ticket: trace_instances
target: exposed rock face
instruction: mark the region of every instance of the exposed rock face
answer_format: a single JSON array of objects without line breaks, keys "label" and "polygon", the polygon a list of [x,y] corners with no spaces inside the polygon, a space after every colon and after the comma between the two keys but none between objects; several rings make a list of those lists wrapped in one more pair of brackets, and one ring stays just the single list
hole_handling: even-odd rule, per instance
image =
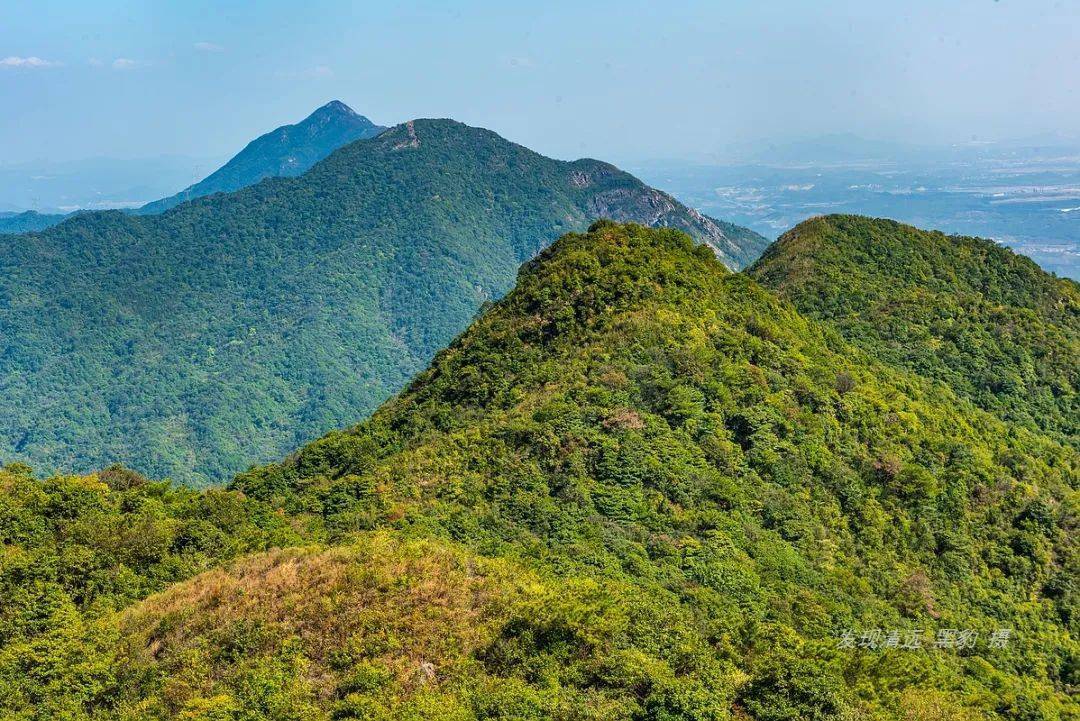
[{"label": "exposed rock face", "polygon": [[420,146],[420,143],[415,131],[415,122],[410,120],[404,124],[406,138],[393,146],[393,150],[399,150],[407,148],[416,148]]},{"label": "exposed rock face", "polygon": [[[770,243],[768,239],[746,228],[716,220],[682,204],[669,194],[646,185],[632,175],[608,163],[592,159],[582,159],[568,163],[543,157],[519,145],[510,143],[490,131],[466,126],[451,120],[416,119],[386,129],[375,142],[391,151],[418,148],[426,141],[428,150],[443,163],[450,153],[458,153],[470,146],[478,147],[490,144],[499,148],[487,161],[487,171],[507,171],[542,182],[545,191],[569,203],[571,212],[565,216],[566,227],[585,226],[595,220],[604,218],[619,222],[633,222],[652,227],[668,227],[682,230],[712,248],[720,260],[732,270],[737,270],[754,261]],[[539,251],[543,246],[530,248],[530,254]]]},{"label": "exposed rock face", "polygon": [[584,188],[591,184],[591,178],[589,174],[585,172],[577,170],[575,170],[570,173],[570,182],[573,187],[580,188]]},{"label": "exposed rock face", "polygon": [[748,249],[727,236],[717,222],[694,209],[682,205],[667,193],[643,185],[637,187],[622,187],[604,191],[590,198],[588,205],[590,214],[611,219],[620,222],[635,222],[654,227],[669,227],[682,230],[699,240],[708,244],[725,264],[734,269],[743,266]]}]

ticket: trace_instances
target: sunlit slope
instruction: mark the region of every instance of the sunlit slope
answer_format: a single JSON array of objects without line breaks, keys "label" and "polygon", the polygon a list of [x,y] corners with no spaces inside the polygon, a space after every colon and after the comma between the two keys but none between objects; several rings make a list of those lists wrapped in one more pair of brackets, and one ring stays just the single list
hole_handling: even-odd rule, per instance
[{"label": "sunlit slope", "polygon": [[[326,436],[281,464],[242,474],[233,485],[252,498],[325,523],[331,538],[370,528],[391,528],[404,535],[454,539],[486,555],[511,557],[561,578],[629,583],[652,613],[686,612],[685,638],[660,656],[683,671],[675,688],[651,679],[649,667],[627,667],[620,652],[595,666],[587,683],[638,699],[632,717],[645,717],[659,705],[676,717],[829,718],[863,712],[868,718],[1015,717],[1029,712],[1056,719],[1076,710],[1069,700],[1074,595],[1077,453],[1049,438],[1006,424],[936,383],[875,361],[745,277],[731,274],[707,251],[679,233],[601,224],[588,234],[567,236],[521,271],[516,289],[439,355],[405,392],[355,429]],[[845,633],[916,633],[921,650],[841,648]],[[526,646],[531,656],[512,668],[543,692],[544,647]],[[968,629],[980,640],[970,648],[936,647],[939,632]],[[1003,628],[1010,638],[1002,649],[989,642]]]}]

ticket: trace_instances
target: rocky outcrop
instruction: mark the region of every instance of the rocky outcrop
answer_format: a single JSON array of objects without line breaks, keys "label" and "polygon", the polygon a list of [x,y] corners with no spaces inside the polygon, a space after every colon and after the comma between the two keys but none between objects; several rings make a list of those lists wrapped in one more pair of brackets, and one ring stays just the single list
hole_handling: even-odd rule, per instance
[{"label": "rocky outcrop", "polygon": [[416,134],[414,121],[410,120],[404,124],[406,138],[393,146],[393,150],[401,150],[407,148],[416,148],[420,146],[420,142]]}]

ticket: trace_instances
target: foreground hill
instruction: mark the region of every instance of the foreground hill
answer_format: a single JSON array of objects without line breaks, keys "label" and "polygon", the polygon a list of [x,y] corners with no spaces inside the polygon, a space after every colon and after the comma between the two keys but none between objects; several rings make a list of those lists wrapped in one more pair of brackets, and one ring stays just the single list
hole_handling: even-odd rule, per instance
[{"label": "foreground hill", "polygon": [[298,176],[337,149],[356,140],[374,137],[387,128],[373,123],[336,99],[319,108],[300,123],[282,126],[255,139],[223,166],[201,181],[172,196],[148,204],[139,209],[139,213],[158,213],[192,199],[220,192],[231,192],[257,183],[265,178]]},{"label": "foreground hill", "polygon": [[0,705],[17,718],[328,718],[873,720],[1066,719],[1076,716],[1076,491],[1077,451],[980,410],[945,386],[877,362],[745,277],[729,273],[708,250],[675,231],[600,223],[586,235],[567,235],[522,269],[516,289],[481,316],[399,395],[364,423],[307,445],[284,462],[240,474],[229,490],[175,491],[114,468],[99,477],[34,480],[18,467],[4,470],[0,527],[8,561],[0,570]]},{"label": "foreground hill", "polygon": [[988,240],[924,231],[894,221],[853,216],[827,216],[807,220],[781,237],[748,271],[750,275],[796,305],[803,314],[832,322],[846,338],[880,360],[906,367],[922,375],[944,381],[959,394],[1011,421],[1052,431],[1073,444],[1080,442],[1080,285],[1048,274],[1030,260]]},{"label": "foreground hill", "polygon": [[358,421],[399,388],[469,322],[481,304],[508,291],[518,266],[562,233],[604,216],[685,229],[733,265],[749,261],[765,246],[765,240],[748,231],[732,239],[720,225],[607,164],[587,159],[570,163],[548,159],[489,132],[450,121],[419,120],[344,147],[300,177],[271,179],[237,192],[197,199],[159,215],[133,217],[119,212],[86,213],[39,234],[0,237],[0,383],[8,411],[0,417],[0,458],[25,460],[43,469],[87,471],[118,460],[149,474],[196,483],[221,482],[253,462],[273,459],[330,429]]}]

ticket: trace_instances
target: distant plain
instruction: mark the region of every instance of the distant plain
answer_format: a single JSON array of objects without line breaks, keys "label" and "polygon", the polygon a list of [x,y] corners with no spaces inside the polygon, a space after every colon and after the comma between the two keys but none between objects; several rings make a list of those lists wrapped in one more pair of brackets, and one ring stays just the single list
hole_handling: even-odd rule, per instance
[{"label": "distant plain", "polygon": [[1080,151],[1064,148],[998,148],[991,150],[962,149],[949,153],[912,152],[906,158],[902,152],[890,153],[895,157],[834,159],[831,154],[754,159],[743,162],[659,162],[630,164],[629,170],[656,187],[662,188],[704,213],[749,227],[772,239],[811,215],[838,213],[854,213],[894,219],[921,227],[994,239],[1036,260],[1043,268],[1065,278],[1080,279]]}]

